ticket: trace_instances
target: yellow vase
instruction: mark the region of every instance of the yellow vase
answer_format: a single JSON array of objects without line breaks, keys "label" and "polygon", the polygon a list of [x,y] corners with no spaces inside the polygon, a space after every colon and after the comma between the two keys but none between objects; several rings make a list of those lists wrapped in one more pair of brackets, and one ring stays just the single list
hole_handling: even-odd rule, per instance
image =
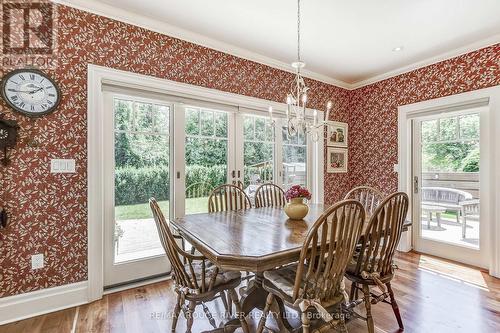
[{"label": "yellow vase", "polygon": [[294,198],[290,200],[290,202],[286,204],[284,210],[288,217],[293,220],[301,220],[308,214],[309,208],[303,201],[303,198]]}]

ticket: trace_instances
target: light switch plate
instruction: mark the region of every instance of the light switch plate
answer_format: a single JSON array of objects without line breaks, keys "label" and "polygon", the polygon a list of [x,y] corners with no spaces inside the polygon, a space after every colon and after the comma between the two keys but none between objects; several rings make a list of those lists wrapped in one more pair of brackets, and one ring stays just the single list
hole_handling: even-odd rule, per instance
[{"label": "light switch plate", "polygon": [[39,269],[44,267],[44,255],[42,254],[36,254],[31,256],[31,266],[32,270]]},{"label": "light switch plate", "polygon": [[393,171],[397,173],[399,172],[399,165],[398,164],[394,164],[393,167]]},{"label": "light switch plate", "polygon": [[51,173],[75,173],[76,165],[76,163],[74,159],[51,159]]}]

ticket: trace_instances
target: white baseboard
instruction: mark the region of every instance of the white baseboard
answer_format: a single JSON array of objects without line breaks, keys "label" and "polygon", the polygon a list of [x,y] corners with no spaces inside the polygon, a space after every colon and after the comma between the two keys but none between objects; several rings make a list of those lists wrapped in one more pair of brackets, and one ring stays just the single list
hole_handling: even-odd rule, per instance
[{"label": "white baseboard", "polygon": [[52,312],[84,304],[88,302],[88,281],[81,282],[35,291],[17,295],[0,298],[0,325]]}]

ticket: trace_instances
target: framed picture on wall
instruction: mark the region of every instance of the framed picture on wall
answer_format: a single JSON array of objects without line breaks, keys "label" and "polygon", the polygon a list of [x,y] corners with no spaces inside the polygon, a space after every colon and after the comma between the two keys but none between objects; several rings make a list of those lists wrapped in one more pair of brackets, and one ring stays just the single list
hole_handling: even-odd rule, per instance
[{"label": "framed picture on wall", "polygon": [[347,173],[348,157],[348,150],[344,148],[327,147],[327,173]]},{"label": "framed picture on wall", "polygon": [[348,143],[348,124],[342,122],[330,121],[329,123],[328,130],[327,145],[330,146],[347,147]]}]

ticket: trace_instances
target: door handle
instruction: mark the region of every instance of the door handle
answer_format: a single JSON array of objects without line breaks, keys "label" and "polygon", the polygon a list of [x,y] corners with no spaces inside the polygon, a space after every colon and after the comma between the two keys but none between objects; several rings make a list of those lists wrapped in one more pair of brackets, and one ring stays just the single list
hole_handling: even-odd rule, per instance
[{"label": "door handle", "polygon": [[240,178],[241,172],[242,171],[238,170],[238,178]]},{"label": "door handle", "polygon": [[415,194],[417,194],[419,190],[419,181],[418,176],[414,176],[413,186],[413,190]]},{"label": "door handle", "polygon": [[235,178],[236,172],[235,174],[235,170],[233,170],[231,174],[232,174],[232,178]]}]

